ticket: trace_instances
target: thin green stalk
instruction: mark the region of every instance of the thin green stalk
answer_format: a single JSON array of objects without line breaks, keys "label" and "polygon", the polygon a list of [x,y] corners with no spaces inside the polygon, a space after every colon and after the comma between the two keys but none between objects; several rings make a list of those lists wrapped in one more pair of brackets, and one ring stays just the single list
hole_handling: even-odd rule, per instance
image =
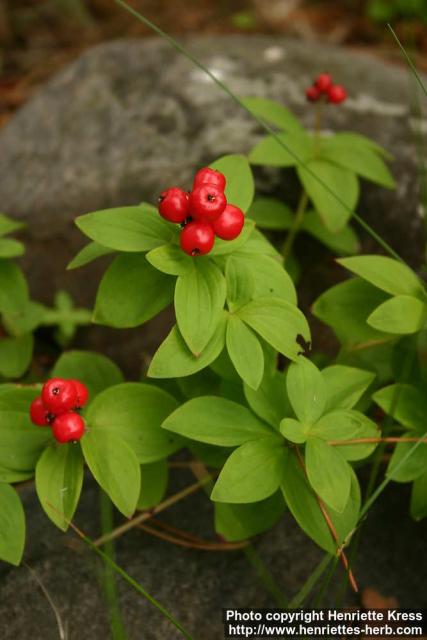
[{"label": "thin green stalk", "polygon": [[292,226],[290,229],[285,241],[282,249],[282,253],[284,260],[285,264],[290,255],[295,241],[304,221],[304,218],[308,203],[308,196],[305,190],[303,190],[299,202],[294,218]]},{"label": "thin green stalk", "polygon": [[[362,508],[359,516],[358,525],[367,513],[372,505],[377,499],[393,479],[391,476],[385,478],[383,482],[375,490]],[[427,430],[394,468],[393,471],[395,474],[407,461],[410,457],[421,444],[423,440],[427,437]]]},{"label": "thin green stalk", "polygon": [[88,547],[103,559],[106,564],[107,564],[131,586],[138,592],[178,629],[187,640],[194,640],[193,638],[175,618],[170,612],[161,605],[159,601],[152,596],[134,579],[113,560],[105,553],[93,543],[93,541],[88,537],[70,521],[69,525],[85,543]]},{"label": "thin green stalk", "polygon": [[338,564],[338,558],[339,557],[335,556],[328,572],[326,575],[322,585],[317,595],[313,604],[313,608],[319,608],[329,585],[335,574]]},{"label": "thin green stalk", "polygon": [[161,37],[167,41],[174,48],[188,59],[196,66],[200,69],[236,103],[243,109],[268,133],[273,136],[275,140],[287,153],[293,157],[299,166],[304,167],[307,173],[333,197],[339,202],[344,209],[348,211],[357,222],[388,254],[401,262],[405,262],[396,251],[367,223],[342,200],[327,183],[320,178],[312,169],[303,162],[300,158],[277,134],[263,119],[257,116],[230,90],[228,86],[215,76],[211,71],[176,40],[166,33],[150,20],[127,4],[124,0],[112,0],[119,5]]},{"label": "thin green stalk", "polygon": [[[102,577],[102,584],[109,612],[109,616],[112,640],[128,640],[121,613],[118,595],[117,585],[114,572],[111,566],[106,563]],[[109,497],[102,489],[99,490],[100,505],[101,527],[103,535],[107,534],[113,530],[113,506]],[[115,548],[113,540],[110,540],[105,543],[104,548],[105,553],[111,560],[115,561]]]},{"label": "thin green stalk", "polygon": [[321,577],[329,566],[332,560],[334,560],[334,555],[326,554],[314,569],[298,592],[289,603],[288,608],[293,609],[301,607],[312,592]]},{"label": "thin green stalk", "polygon": [[[409,66],[415,78],[422,90],[427,97],[427,89],[424,84],[417,70],[415,65],[398,37],[390,23],[388,23],[387,26],[392,34],[401,51]],[[117,0],[115,1],[121,1]]]}]

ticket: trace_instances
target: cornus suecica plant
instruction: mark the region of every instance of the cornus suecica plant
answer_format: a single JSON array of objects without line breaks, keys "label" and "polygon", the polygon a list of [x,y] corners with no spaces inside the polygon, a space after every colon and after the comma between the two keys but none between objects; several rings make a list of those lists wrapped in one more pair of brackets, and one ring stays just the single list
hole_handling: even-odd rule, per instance
[{"label": "cornus suecica plant", "polygon": [[[309,537],[331,556],[339,555],[354,589],[358,587],[345,552],[368,509],[388,481],[413,482],[411,513],[416,518],[427,516],[427,406],[423,399],[427,375],[424,355],[427,297],[423,281],[395,256],[359,256],[356,232],[349,225],[350,219],[361,220],[356,213],[361,177],[391,189],[395,184],[385,162],[391,156],[373,141],[349,131],[325,136],[321,128],[321,110],[345,101],[345,90],[326,73],[320,74],[311,89],[307,108],[317,110],[316,126],[308,132],[284,106],[259,98],[236,99],[270,132],[246,155],[227,155],[196,171],[193,184],[165,187],[156,206],[146,203],[93,212],[79,217],[75,223],[90,240],[68,267],[81,268],[99,257],[110,255],[111,261],[99,285],[93,311],[93,322],[118,328],[139,327],[173,304],[176,323],[153,357],[140,382],[125,382],[118,368],[103,355],[73,351],[61,355],[43,386],[0,385],[0,486],[3,508],[0,530],[0,558],[18,564],[24,547],[24,519],[20,500],[10,484],[35,476],[37,494],[49,519],[66,531],[77,507],[82,486],[84,463],[120,512],[130,519],[137,509],[143,512],[111,533],[114,538],[172,502],[162,502],[168,485],[169,458],[182,449],[187,451],[189,469],[206,470],[194,488],[213,483],[214,528],[228,544],[246,540],[276,524],[287,510]],[[313,314],[336,332],[338,356],[327,358],[312,341],[309,323],[298,305],[295,281],[287,271],[291,255],[295,264],[294,240],[299,232],[309,233],[331,250],[350,277],[313,300]],[[294,213],[287,204],[266,196],[256,198],[251,165],[264,165],[295,173],[301,184],[301,198]],[[362,464],[375,468],[385,446],[392,454],[384,477],[363,502],[357,472]]]}]

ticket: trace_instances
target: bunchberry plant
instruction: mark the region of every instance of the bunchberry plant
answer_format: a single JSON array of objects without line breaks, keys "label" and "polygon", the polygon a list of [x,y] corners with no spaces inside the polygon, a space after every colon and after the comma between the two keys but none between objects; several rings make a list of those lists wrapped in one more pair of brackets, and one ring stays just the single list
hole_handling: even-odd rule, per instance
[{"label": "bunchberry plant", "polygon": [[[371,502],[362,502],[358,467],[377,461],[377,444],[394,447],[385,478],[399,482],[414,482],[410,512],[418,519],[427,515],[427,447],[423,391],[427,377],[424,355],[427,297],[423,281],[400,260],[379,255],[358,256],[357,236],[348,223],[359,201],[359,177],[391,189],[395,184],[385,162],[390,155],[374,142],[355,133],[322,134],[321,110],[345,101],[346,91],[328,73],[321,73],[306,93],[311,108],[317,109],[317,126],[310,132],[283,106],[261,98],[246,98],[243,102],[252,113],[278,130],[259,141],[247,155],[228,155],[197,171],[190,192],[181,187],[165,187],[156,206],[145,203],[88,213],[75,221],[90,241],[68,266],[77,269],[106,254],[112,258],[99,286],[93,311],[94,322],[118,328],[139,327],[172,304],[176,321],[139,382],[125,382],[119,369],[103,355],[73,351],[61,355],[43,386],[0,385],[0,490],[3,507],[0,520],[0,558],[18,564],[24,551],[25,526],[22,506],[11,484],[34,477],[37,491],[44,512],[59,528],[66,530],[76,511],[82,486],[84,463],[120,512],[129,519],[137,509],[146,510],[160,504],[167,489],[169,457],[181,450],[211,471],[216,532],[230,542],[245,540],[273,526],[287,508],[303,531],[329,554],[340,556],[353,588],[357,589],[345,552]],[[298,306],[297,291],[287,268],[298,232],[308,232],[341,257],[337,262],[353,276],[324,292],[313,303],[313,315],[333,329],[339,344],[339,354],[321,365],[307,319]],[[295,171],[301,185],[301,198],[295,214],[287,204],[265,196],[256,199],[251,164]]]}]

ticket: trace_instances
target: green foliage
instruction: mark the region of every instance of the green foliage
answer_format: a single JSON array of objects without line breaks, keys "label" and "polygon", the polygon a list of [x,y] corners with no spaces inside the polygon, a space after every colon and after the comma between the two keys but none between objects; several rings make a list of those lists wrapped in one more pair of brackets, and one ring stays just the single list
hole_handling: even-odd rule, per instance
[{"label": "green foliage", "polygon": [[156,386],[137,383],[125,383],[110,387],[101,392],[89,406],[86,416],[90,433],[99,436],[112,434],[123,439],[135,454],[140,464],[144,464],[161,460],[177,450],[181,445],[181,440],[161,429],[161,425],[168,415],[176,409],[178,402],[169,394]]},{"label": "green foliage", "polygon": [[68,379],[78,379],[86,385],[89,391],[89,400],[93,399],[94,396],[110,386],[117,385],[123,382],[123,376],[119,368],[110,360],[104,355],[92,352],[75,350],[63,353],[56,363],[51,373],[51,377],[62,377]]},{"label": "green foliage", "polygon": [[55,525],[64,531],[68,528],[69,523],[72,519],[79,500],[83,482],[83,459],[79,444],[62,446],[52,444],[44,450],[37,463],[35,475],[36,489],[42,508]]},{"label": "green foliage", "polygon": [[83,454],[88,467],[99,484],[108,495],[119,511],[127,517],[131,517],[137,506],[140,493],[141,481],[141,475],[140,466],[136,455],[131,447],[119,436],[112,430],[98,429],[92,429],[82,437],[81,443]]},{"label": "green foliage", "polygon": [[25,517],[23,508],[20,499],[12,487],[8,484],[0,483],[0,501],[1,505],[0,514],[0,559],[15,565],[19,565],[23,554],[25,541]]},{"label": "green foliage", "polygon": [[113,327],[122,328],[134,327],[144,323],[154,317],[173,300],[174,280],[151,266],[142,253],[133,253],[118,255],[109,266],[101,281],[96,298],[94,313],[94,321],[99,324],[105,324]]},{"label": "green foliage", "polygon": [[168,479],[168,468],[166,460],[162,459],[151,463],[145,464],[141,466],[141,490],[137,505],[138,510],[146,510],[154,507],[161,502],[167,489]]}]

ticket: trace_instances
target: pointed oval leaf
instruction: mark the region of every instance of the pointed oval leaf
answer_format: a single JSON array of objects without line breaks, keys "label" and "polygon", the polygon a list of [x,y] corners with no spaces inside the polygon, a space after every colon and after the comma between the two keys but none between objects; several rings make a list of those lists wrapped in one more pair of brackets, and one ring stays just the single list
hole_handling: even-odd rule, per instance
[{"label": "pointed oval leaf", "polygon": [[306,443],[305,458],[308,479],[314,490],[325,503],[337,512],[342,513],[349,499],[351,482],[351,468],[344,458],[336,448],[331,446],[322,439],[310,436]]},{"label": "pointed oval leaf", "polygon": [[408,295],[419,296],[424,294],[424,290],[418,277],[407,265],[387,256],[369,255],[338,259],[338,262],[347,269],[370,283],[376,287],[392,295]]},{"label": "pointed oval leaf", "polygon": [[35,479],[36,489],[39,500],[43,509],[52,522],[62,530],[66,531],[77,507],[83,483],[83,459],[79,445],[72,443],[61,445],[53,442],[43,453],[37,464]]},{"label": "pointed oval leaf", "polygon": [[98,289],[94,312],[94,322],[118,328],[126,328],[135,327],[146,322],[155,316],[173,301],[173,294],[175,282],[173,278],[162,273],[148,263],[144,254],[123,254],[116,257],[105,272]]},{"label": "pointed oval leaf", "polygon": [[127,252],[137,252],[148,251],[171,241],[176,231],[173,225],[169,224],[161,218],[156,209],[150,205],[144,204],[140,205],[102,210],[80,216],[75,221],[80,230],[92,240],[110,249]]},{"label": "pointed oval leaf", "polygon": [[227,349],[231,360],[238,373],[244,382],[254,389],[258,388],[262,380],[264,371],[264,359],[263,350],[258,339],[249,327],[236,316],[230,315],[227,325],[226,340]]},{"label": "pointed oval leaf", "polygon": [[0,501],[1,505],[0,514],[0,560],[5,561],[17,566],[21,561],[24,549],[25,541],[25,516],[21,501],[13,488],[7,484],[0,483]]},{"label": "pointed oval leaf", "polygon": [[89,407],[87,413],[88,426],[92,433],[113,433],[122,438],[134,451],[140,463],[146,463],[153,462],[166,457],[177,450],[181,445],[180,440],[163,430],[161,426],[166,417],[177,408],[177,401],[169,394],[156,386],[139,383],[123,383],[105,390],[96,397]]},{"label": "pointed oval leaf", "polygon": [[214,396],[202,396],[188,401],[173,412],[163,423],[163,428],[191,439],[201,442],[226,447],[235,446],[270,435],[272,430],[245,407],[227,399]]},{"label": "pointed oval leaf", "polygon": [[267,498],[276,492],[280,485],[284,467],[284,450],[283,441],[276,437],[268,437],[245,443],[232,453],[225,464],[211,494],[211,499],[218,502],[239,503],[250,503],[259,501]]},{"label": "pointed oval leaf", "polygon": [[140,484],[141,480],[140,465],[134,452],[125,441],[114,433],[100,429],[87,432],[80,442],[87,465],[98,483],[108,495],[119,511],[127,517],[131,517],[136,508],[140,493]]},{"label": "pointed oval leaf", "polygon": [[425,327],[427,316],[427,304],[414,297],[406,295],[398,295],[383,303],[372,312],[367,320],[368,324],[377,330],[393,334],[403,335],[415,333]]},{"label": "pointed oval leaf", "polygon": [[288,397],[298,419],[303,423],[310,424],[314,423],[322,414],[325,408],[327,394],[325,382],[320,372],[317,368],[311,361],[304,357],[300,356],[297,361],[290,364],[287,376],[287,387]]},{"label": "pointed oval leaf", "polygon": [[176,284],[174,300],[177,323],[181,334],[193,354],[200,355],[214,334],[222,318],[226,294],[226,284],[225,279],[218,267],[211,260],[202,258],[194,262],[194,268],[187,273],[178,277]]}]

